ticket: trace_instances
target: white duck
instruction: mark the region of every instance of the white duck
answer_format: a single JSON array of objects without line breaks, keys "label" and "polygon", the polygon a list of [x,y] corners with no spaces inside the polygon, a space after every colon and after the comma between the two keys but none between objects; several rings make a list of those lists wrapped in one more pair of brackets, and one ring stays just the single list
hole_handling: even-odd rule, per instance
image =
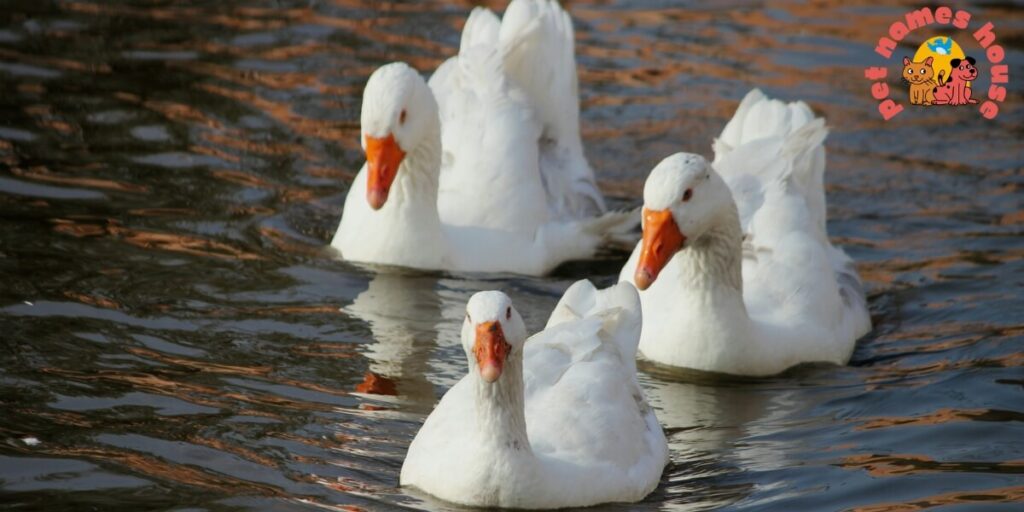
[{"label": "white duck", "polygon": [[418,73],[403,63],[386,64],[372,74],[364,92],[361,120],[362,144],[368,158],[348,194],[341,223],[331,244],[348,260],[429,269],[505,272],[542,275],[564,261],[592,257],[603,240],[627,231],[634,222],[630,214],[615,212],[604,214],[604,204],[582,152],[578,126],[578,104],[571,24],[566,13],[550,0],[514,0],[502,24],[488,9],[474,9],[463,31],[459,55],[440,66],[429,86]]},{"label": "white duck", "polygon": [[639,351],[648,359],[663,364],[706,371],[748,375],[772,375],[803,362],[847,363],[858,338],[870,330],[871,324],[861,283],[850,258],[828,242],[823,178],[825,161],[823,143],[828,128],[803,102],[786,104],[767,98],[757,89],[747,95],[715,144],[716,159],[712,167],[699,155],[679,153],[665,159],[650,173],[644,188],[643,237],[620,274],[620,280],[634,282],[641,291],[644,319]]},{"label": "white duck", "polygon": [[635,356],[641,321],[639,297],[633,286],[623,283],[599,292],[586,280],[571,286],[554,310],[545,330],[528,339],[524,324],[508,297],[500,292],[479,292],[470,299],[462,331],[462,340],[470,372],[446,393],[412,442],[401,472],[401,485],[415,487],[450,502],[479,507],[554,508],[640,500],[654,489],[668,460],[667,443],[653,410],[648,405],[636,379]]}]

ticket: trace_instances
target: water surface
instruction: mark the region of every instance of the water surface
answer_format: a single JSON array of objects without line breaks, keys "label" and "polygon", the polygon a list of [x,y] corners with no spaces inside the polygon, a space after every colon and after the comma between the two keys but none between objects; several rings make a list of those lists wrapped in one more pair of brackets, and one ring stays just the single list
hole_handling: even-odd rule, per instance
[{"label": "water surface", "polygon": [[[18,510],[316,510],[446,509],[452,507],[396,487],[405,449],[435,402],[466,370],[457,335],[465,302],[474,291],[498,288],[510,293],[531,328],[539,328],[566,286],[582,276],[610,285],[625,257],[567,266],[550,278],[386,272],[346,264],[324,249],[339,221],[345,192],[362,160],[358,145],[359,95],[370,71],[398,58],[428,73],[455,51],[470,2],[274,1],[226,2],[47,2],[7,1],[0,15],[0,400],[0,504]],[[666,373],[644,366],[641,380],[669,435],[673,459],[657,491],[642,503],[617,509],[836,510],[1019,509],[1024,498],[1024,237],[1021,77],[1012,75],[1011,94],[995,121],[958,109],[917,110],[886,123],[876,115],[862,68],[882,64],[871,49],[888,25],[916,4],[881,7],[871,2],[690,3],[567,1],[577,28],[583,131],[588,155],[613,206],[637,206],[646,173],[664,156],[683,149],[710,155],[710,142],[752,86],[784,99],[806,99],[833,127],[828,142],[829,233],[855,258],[867,285],[875,330],[860,342],[849,367],[809,366],[772,379],[741,380]],[[1013,72],[1023,69],[1024,13],[1011,3],[983,2],[969,7],[976,18],[994,20]]]}]

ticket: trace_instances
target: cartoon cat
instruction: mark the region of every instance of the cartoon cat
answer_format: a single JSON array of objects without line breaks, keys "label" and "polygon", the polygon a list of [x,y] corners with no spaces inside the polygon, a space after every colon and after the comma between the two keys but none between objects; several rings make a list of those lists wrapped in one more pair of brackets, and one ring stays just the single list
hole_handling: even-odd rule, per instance
[{"label": "cartoon cat", "polygon": [[934,75],[934,70],[932,66],[933,61],[933,57],[929,56],[924,61],[918,62],[912,62],[908,57],[904,57],[903,62],[904,66],[902,78],[910,84],[909,93],[911,105],[931,105],[934,101],[934,90],[937,84],[933,79]]}]

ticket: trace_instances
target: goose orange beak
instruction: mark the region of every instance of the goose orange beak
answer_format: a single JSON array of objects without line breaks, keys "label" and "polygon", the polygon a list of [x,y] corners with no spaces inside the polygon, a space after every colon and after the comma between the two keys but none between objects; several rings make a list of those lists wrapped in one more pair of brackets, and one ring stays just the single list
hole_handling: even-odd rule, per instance
[{"label": "goose orange beak", "polygon": [[380,209],[385,203],[399,167],[405,155],[395,140],[392,133],[382,138],[377,138],[365,135],[365,149],[368,169],[367,192],[367,201],[374,210]]},{"label": "goose orange beak", "polygon": [[670,210],[653,211],[644,207],[643,212],[643,236],[640,256],[634,276],[634,280],[638,289],[645,290],[655,281],[660,272],[671,258],[685,243],[686,238],[680,231],[673,218]]},{"label": "goose orange beak", "polygon": [[476,335],[473,349],[477,362],[480,374],[484,381],[491,383],[495,382],[501,375],[506,358],[511,348],[507,342],[500,324],[496,321],[480,323],[476,327]]}]

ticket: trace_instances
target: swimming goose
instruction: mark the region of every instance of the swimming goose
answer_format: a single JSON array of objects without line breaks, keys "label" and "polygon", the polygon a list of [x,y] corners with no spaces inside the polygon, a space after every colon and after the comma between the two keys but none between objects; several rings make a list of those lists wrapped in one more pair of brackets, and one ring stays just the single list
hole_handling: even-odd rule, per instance
[{"label": "swimming goose", "polygon": [[545,274],[564,261],[591,258],[604,240],[619,237],[635,224],[635,217],[625,212],[608,212],[583,154],[579,133],[572,27],[567,14],[552,0],[514,0],[501,23],[488,9],[475,8],[464,29],[459,55],[443,63],[429,83],[403,62],[385,65],[372,74],[364,92],[361,119],[361,141],[368,160],[347,195],[343,217],[332,243],[348,260],[428,269]]},{"label": "swimming goose", "polygon": [[669,456],[663,432],[636,379],[635,356],[641,322],[639,297],[632,285],[622,283],[600,292],[585,279],[569,288],[553,312],[545,330],[528,339],[523,321],[506,294],[497,291],[476,293],[468,303],[462,329],[462,341],[470,372],[446,393],[411,443],[401,472],[400,485],[415,487],[447,501],[476,507],[556,508],[640,500],[655,488]]},{"label": "swimming goose", "polygon": [[644,321],[640,344],[641,355],[658,363],[707,371],[746,375],[772,375],[803,362],[847,363],[858,338],[870,331],[871,325],[862,285],[851,259],[828,241],[823,181],[825,125],[803,102],[784,104],[754,89],[744,100],[715,143],[715,160],[712,166],[699,155],[679,153],[662,160],[652,171],[644,187],[643,238],[620,273],[620,280],[635,283],[640,290]]}]

